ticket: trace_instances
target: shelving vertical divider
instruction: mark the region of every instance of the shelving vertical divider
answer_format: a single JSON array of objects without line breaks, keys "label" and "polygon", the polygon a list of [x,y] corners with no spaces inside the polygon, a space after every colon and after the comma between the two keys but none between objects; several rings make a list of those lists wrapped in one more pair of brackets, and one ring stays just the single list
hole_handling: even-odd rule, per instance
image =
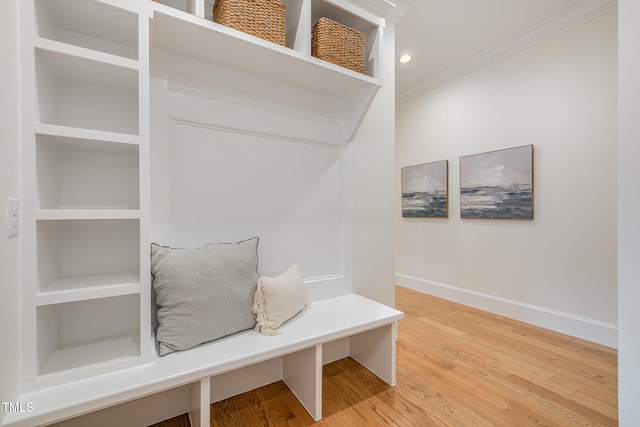
[{"label": "shelving vertical divider", "polygon": [[21,102],[20,106],[21,128],[21,195],[22,199],[21,254],[22,322],[21,328],[22,336],[22,384],[32,384],[36,381],[38,368],[37,363],[38,358],[36,342],[37,331],[36,322],[36,304],[35,300],[37,273],[35,204],[37,188],[36,184],[35,121],[35,114],[36,84],[34,48],[35,34],[34,24],[35,6],[33,1],[20,1],[19,6],[20,32],[20,57],[21,75],[20,84]]},{"label": "shelving vertical divider", "polygon": [[187,0],[187,12],[196,16],[200,18],[205,18],[205,1],[203,0]]},{"label": "shelving vertical divider", "polygon": [[[311,33],[312,29],[311,14],[311,0],[301,0],[300,5],[299,3],[300,10],[298,14],[297,19],[295,35],[295,39],[292,47],[296,51],[308,56],[311,56]],[[288,17],[288,19],[292,19],[296,16]]]},{"label": "shelving vertical divider", "polygon": [[151,358],[154,352],[151,340],[152,336],[151,325],[151,295],[150,238],[151,234],[150,223],[150,174],[150,48],[150,11],[148,15],[138,14],[139,105],[139,171],[140,249],[140,355],[145,361]]}]

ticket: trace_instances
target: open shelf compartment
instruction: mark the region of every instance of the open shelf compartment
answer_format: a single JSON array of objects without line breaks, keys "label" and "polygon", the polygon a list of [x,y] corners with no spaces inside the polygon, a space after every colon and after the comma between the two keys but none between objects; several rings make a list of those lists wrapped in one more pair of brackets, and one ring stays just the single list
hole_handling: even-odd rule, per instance
[{"label": "open shelf compartment", "polygon": [[[157,0],[157,4],[163,5],[197,17],[202,18],[207,21],[213,21],[213,8],[216,0]],[[303,0],[282,0],[286,7],[286,46],[293,49],[295,45],[298,23],[302,13]]]},{"label": "open shelf compartment", "polygon": [[36,14],[36,33],[40,37],[131,59],[137,60],[139,55],[138,36],[138,19],[137,14],[94,0],[35,0]]},{"label": "open shelf compartment", "polygon": [[38,335],[37,340],[38,376],[52,374],[97,364],[109,363],[140,356],[140,296],[137,294],[42,306],[37,308]]},{"label": "open shelf compartment", "polygon": [[36,140],[38,195],[38,209],[139,209],[139,149],[137,145],[73,138],[51,135],[37,135]]},{"label": "open shelf compartment", "polygon": [[353,14],[345,9],[340,8],[325,0],[312,0],[311,13],[311,25],[312,27],[317,23],[319,19],[325,17],[355,30],[365,35],[365,75],[379,77],[381,74],[381,63],[380,58],[382,54],[380,47],[381,39],[380,27],[377,25]]},{"label": "open shelf compartment", "polygon": [[137,70],[44,49],[35,49],[36,73],[36,121],[41,123],[137,135],[139,131],[139,87]]},{"label": "open shelf compartment", "polygon": [[[113,286],[126,287],[140,283],[140,227],[138,219],[115,219],[109,220],[93,219],[91,220],[38,220],[37,228],[38,291],[52,293],[73,290],[79,291],[96,288]],[[75,297],[72,292],[67,298],[71,300]]]}]

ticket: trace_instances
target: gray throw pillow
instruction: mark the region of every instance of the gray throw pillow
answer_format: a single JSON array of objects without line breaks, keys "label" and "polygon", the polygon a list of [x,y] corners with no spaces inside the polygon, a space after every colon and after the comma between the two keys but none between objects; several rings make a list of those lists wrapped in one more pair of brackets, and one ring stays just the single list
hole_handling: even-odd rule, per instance
[{"label": "gray throw pillow", "polygon": [[258,278],[257,267],[258,263],[257,248],[259,239],[255,237],[235,244],[211,244],[195,249],[182,249],[166,247],[151,243],[151,270],[153,277],[153,286],[158,307],[157,315],[159,324],[156,335],[160,355],[163,356],[177,350],[185,350],[215,339],[254,327],[256,323],[256,317],[252,309]]}]

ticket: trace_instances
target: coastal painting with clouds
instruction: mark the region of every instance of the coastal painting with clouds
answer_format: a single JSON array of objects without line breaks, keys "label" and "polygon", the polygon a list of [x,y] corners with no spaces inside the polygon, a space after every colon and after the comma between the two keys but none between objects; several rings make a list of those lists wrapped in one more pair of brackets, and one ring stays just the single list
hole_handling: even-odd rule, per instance
[{"label": "coastal painting with clouds", "polygon": [[401,169],[402,203],[402,213],[403,217],[439,218],[447,218],[448,212],[447,198],[448,180],[448,161],[441,161],[405,167]]},{"label": "coastal painting with clouds", "polygon": [[533,145],[519,147],[468,156],[460,157],[460,201],[462,218],[529,219],[533,219]]}]

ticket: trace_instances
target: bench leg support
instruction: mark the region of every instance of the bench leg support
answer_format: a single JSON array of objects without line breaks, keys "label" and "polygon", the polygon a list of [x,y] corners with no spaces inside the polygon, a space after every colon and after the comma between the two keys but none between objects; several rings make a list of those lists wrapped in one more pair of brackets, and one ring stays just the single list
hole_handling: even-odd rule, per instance
[{"label": "bench leg support", "polygon": [[202,378],[201,380],[190,385],[190,408],[189,413],[190,423],[192,427],[208,427],[210,424],[210,378]]},{"label": "bench leg support", "polygon": [[397,330],[397,322],[375,329],[358,334],[351,337],[351,356],[365,367],[392,386],[396,384],[396,352]]},{"label": "bench leg support", "polygon": [[316,345],[316,346],[284,356],[283,359],[283,377],[284,381],[302,404],[316,421],[322,419],[322,345]]}]

